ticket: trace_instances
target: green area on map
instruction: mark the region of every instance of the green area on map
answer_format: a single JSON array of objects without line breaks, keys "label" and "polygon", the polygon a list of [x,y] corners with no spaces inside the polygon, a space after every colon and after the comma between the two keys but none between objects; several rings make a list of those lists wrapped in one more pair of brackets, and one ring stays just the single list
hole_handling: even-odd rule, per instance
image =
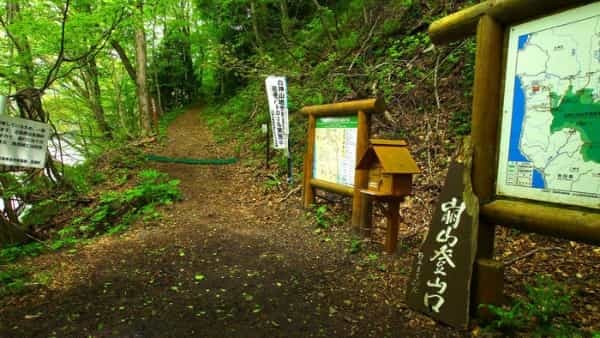
[{"label": "green area on map", "polygon": [[355,115],[352,116],[334,117],[323,117],[317,118],[316,123],[316,128],[344,128],[342,129],[351,128],[358,128],[358,117]]},{"label": "green area on map", "polygon": [[554,118],[550,128],[552,133],[559,131],[565,128],[570,128],[578,131],[584,144],[581,150],[584,161],[592,161],[600,164],[600,101],[594,101],[593,96],[593,89],[589,88],[585,88],[574,92],[572,86],[570,86],[564,96],[559,95],[555,93],[550,93],[551,103],[551,111]]}]

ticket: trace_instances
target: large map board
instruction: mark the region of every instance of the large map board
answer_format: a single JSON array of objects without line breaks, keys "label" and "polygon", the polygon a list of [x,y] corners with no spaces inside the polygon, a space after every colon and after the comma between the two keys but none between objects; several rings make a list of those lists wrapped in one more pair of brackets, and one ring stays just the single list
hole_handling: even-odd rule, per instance
[{"label": "large map board", "polygon": [[594,3],[509,28],[507,56],[498,165],[497,195],[600,209],[600,3]]},{"label": "large map board", "polygon": [[357,131],[358,125],[358,119],[356,115],[351,116],[331,117],[320,117],[316,119],[313,171],[313,178],[333,183],[349,186],[353,186],[356,163]]}]

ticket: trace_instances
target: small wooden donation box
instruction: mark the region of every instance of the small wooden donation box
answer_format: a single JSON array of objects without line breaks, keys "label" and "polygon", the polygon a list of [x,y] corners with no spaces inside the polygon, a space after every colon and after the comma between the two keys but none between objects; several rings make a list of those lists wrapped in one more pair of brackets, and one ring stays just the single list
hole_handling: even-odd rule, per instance
[{"label": "small wooden donation box", "polygon": [[371,197],[390,203],[387,212],[388,224],[388,228],[385,247],[387,252],[393,253],[396,249],[399,221],[399,204],[404,197],[411,194],[412,188],[412,178],[413,174],[421,173],[418,166],[410,154],[407,143],[402,140],[393,140],[371,139],[369,148],[362,157],[356,169],[361,170],[368,170],[369,172],[367,189],[361,189],[361,193],[366,197]]}]

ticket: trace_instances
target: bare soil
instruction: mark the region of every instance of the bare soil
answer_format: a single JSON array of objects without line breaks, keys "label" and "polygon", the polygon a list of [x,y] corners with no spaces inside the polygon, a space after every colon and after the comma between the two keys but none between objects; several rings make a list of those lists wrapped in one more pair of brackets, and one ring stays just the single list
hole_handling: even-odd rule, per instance
[{"label": "bare soil", "polygon": [[[0,299],[0,337],[347,337],[464,336],[469,333],[456,331],[408,309],[404,303],[404,294],[413,255],[420,239],[414,236],[403,241],[398,255],[382,255],[380,243],[364,242],[360,253],[352,254],[349,250],[352,238],[348,227],[335,227],[319,232],[300,207],[299,192],[286,197],[287,189],[277,193],[265,193],[265,171],[257,171],[243,162],[226,166],[199,166],[180,164],[148,164],[181,181],[184,200],[162,209],[163,219],[152,224],[138,224],[120,236],[105,236],[77,248],[26,260],[23,264],[52,275],[52,282],[23,295]],[[168,130],[168,140],[165,145],[151,151],[173,157],[210,158],[232,156],[230,145],[215,144],[209,131],[200,120],[200,107],[193,107],[175,121]]]}]

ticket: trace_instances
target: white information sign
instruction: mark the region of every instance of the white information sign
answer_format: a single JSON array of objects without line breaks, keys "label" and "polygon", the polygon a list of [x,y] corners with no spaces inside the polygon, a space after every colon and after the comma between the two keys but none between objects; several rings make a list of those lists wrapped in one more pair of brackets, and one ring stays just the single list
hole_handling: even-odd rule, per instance
[{"label": "white information sign", "polygon": [[595,3],[512,27],[510,28],[503,105],[497,184],[497,194],[506,196],[594,208],[600,208],[600,3]]},{"label": "white information sign", "polygon": [[358,121],[357,116],[349,116],[345,117],[319,117],[316,121],[313,172],[313,178],[335,183],[350,186],[354,186],[354,178],[356,163],[356,157],[357,135]]},{"label": "white information sign", "polygon": [[266,80],[266,87],[269,105],[273,138],[274,149],[288,149],[289,127],[287,96],[287,86],[285,77],[269,76]]},{"label": "white information sign", "polygon": [[50,134],[50,128],[47,124],[20,118],[11,117],[6,115],[0,115],[0,165],[40,168],[45,166],[47,147]]}]

